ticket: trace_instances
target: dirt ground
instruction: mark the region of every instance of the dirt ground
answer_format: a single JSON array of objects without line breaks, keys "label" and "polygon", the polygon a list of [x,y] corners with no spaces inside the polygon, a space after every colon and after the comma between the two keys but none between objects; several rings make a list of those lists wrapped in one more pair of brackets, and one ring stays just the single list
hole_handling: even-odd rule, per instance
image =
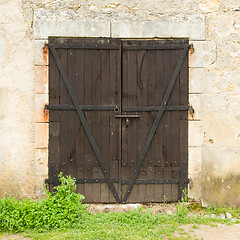
[{"label": "dirt ground", "polygon": [[231,226],[224,225],[220,224],[219,223],[217,227],[213,227],[206,225],[202,225],[198,228],[200,229],[194,229],[192,233],[192,228],[189,226],[183,226],[182,228],[192,236],[195,237],[200,240],[240,240],[240,224],[235,224]]},{"label": "dirt ground", "polygon": [[[201,240],[240,240],[240,224],[235,224],[230,226],[226,225],[218,224],[217,227],[213,227],[206,225],[200,225],[198,229],[193,229],[192,225],[185,225],[180,227],[190,234],[193,238]],[[139,206],[143,206],[147,208],[151,208],[155,214],[157,213],[166,212],[168,215],[176,211],[176,204],[166,204],[168,205],[160,204],[143,205],[137,204],[90,204],[87,208],[89,212],[96,214],[100,212],[108,212],[112,211],[119,212],[125,212],[132,211],[139,207]],[[24,238],[19,235],[10,235],[0,238],[3,240],[32,240],[29,238]]]}]

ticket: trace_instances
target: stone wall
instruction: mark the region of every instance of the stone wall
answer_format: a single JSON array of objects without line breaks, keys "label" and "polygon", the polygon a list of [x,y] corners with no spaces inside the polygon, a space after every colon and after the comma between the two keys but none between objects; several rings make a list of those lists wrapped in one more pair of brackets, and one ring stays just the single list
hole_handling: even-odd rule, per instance
[{"label": "stone wall", "polygon": [[240,92],[240,5],[237,1],[229,0],[189,0],[185,1],[155,0],[140,1],[92,0],[81,1],[73,0],[0,0],[0,101],[0,122],[1,126],[0,145],[0,196],[11,194],[20,197],[27,197],[38,198],[42,196],[42,187],[43,179],[47,177],[48,135],[48,116],[44,109],[44,105],[48,100],[48,66],[47,52],[42,51],[48,36],[143,38],[189,38],[194,47],[194,52],[190,57],[190,86],[189,101],[195,110],[194,116],[189,116],[189,176],[193,181],[193,187],[190,191],[190,197],[200,200],[205,204],[212,203],[240,205],[240,136],[240,112],[239,108]]}]

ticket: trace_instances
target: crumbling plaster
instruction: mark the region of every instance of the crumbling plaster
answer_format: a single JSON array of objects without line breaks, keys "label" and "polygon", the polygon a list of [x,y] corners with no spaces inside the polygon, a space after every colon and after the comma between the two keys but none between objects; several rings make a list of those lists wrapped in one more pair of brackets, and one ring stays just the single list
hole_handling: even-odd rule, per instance
[{"label": "crumbling plaster", "polygon": [[[240,191],[235,188],[234,184],[239,184],[240,166],[240,131],[238,131],[240,123],[239,103],[240,47],[240,6],[237,1],[229,0],[189,0],[184,2],[177,0],[173,2],[168,0],[125,1],[98,1],[57,0],[53,1],[41,0],[0,0],[0,43],[2,47],[0,54],[0,120],[1,124],[0,153],[1,174],[0,181],[0,195],[12,194],[22,197],[26,196],[37,198],[42,196],[42,187],[43,179],[47,177],[48,135],[48,117],[43,108],[48,99],[48,70],[47,55],[42,48],[48,36],[91,37],[154,38],[189,38],[194,47],[195,51],[190,57],[189,102],[193,105],[195,112],[194,116],[189,116],[189,175],[193,180],[193,187],[190,191],[190,197],[200,200],[205,204],[209,202],[236,205],[240,205],[239,199]],[[216,194],[222,191],[224,194]]]}]

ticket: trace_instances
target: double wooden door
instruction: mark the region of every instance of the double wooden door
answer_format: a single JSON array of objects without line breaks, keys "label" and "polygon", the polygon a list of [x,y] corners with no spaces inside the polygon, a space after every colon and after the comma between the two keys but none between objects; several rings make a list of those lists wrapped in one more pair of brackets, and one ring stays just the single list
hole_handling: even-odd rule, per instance
[{"label": "double wooden door", "polygon": [[47,181],[51,186],[58,184],[56,175],[60,172],[75,177],[77,182],[77,191],[85,196],[85,202],[162,202],[164,198],[168,201],[178,201],[181,197],[182,191],[187,185],[188,136],[188,55],[189,45],[187,40],[139,40],[64,38],[49,38],[49,105],[45,107],[50,110],[49,121],[49,177]]}]

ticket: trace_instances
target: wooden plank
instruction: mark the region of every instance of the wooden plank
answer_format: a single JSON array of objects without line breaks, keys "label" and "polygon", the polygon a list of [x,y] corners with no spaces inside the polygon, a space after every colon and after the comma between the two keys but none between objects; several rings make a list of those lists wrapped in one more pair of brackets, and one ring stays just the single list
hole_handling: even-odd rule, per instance
[{"label": "wooden plank", "polygon": [[[172,167],[171,175],[171,179],[179,179],[180,175],[180,167]],[[177,201],[178,199],[178,184],[171,184],[172,186],[172,201]]]},{"label": "wooden plank", "polygon": [[[147,83],[148,85],[147,78],[147,51],[142,50],[137,53],[138,59],[138,67],[137,92],[137,106],[147,106]],[[137,160],[139,160],[142,151],[147,138],[148,130],[146,127],[148,120],[148,114],[145,112],[141,112],[140,114],[139,112],[140,118],[137,122]],[[141,185],[138,185],[138,202],[144,202],[146,201],[146,197],[147,185],[143,184],[139,184]],[[146,179],[146,173],[145,175],[143,174],[147,171],[144,171],[145,166],[147,166],[146,162],[143,162],[138,178],[139,179]],[[138,43],[141,44],[142,42]]]},{"label": "wooden plank", "polygon": [[[171,179],[171,166],[170,168],[171,161],[170,157],[171,148],[170,150],[171,145],[170,140],[171,142],[170,133],[171,135],[170,116],[170,112],[166,111],[165,111],[162,119],[163,125],[163,149],[162,149],[164,157],[164,162],[163,175],[164,179]],[[164,63],[163,67],[164,73],[164,81],[163,83],[164,95],[168,87],[174,71],[173,72],[171,61],[172,63],[172,55],[170,50],[165,50],[163,51],[164,57]],[[171,197],[172,192],[171,185],[169,184],[164,184],[163,186],[165,199],[169,202],[173,201],[172,200],[172,195]],[[168,105],[171,105],[171,96],[168,103]]]},{"label": "wooden plank", "polygon": [[[155,52],[154,50],[150,50],[148,51],[147,62],[147,102],[148,106],[152,106],[156,104],[156,99],[155,101],[156,96],[156,92],[155,91],[156,87],[156,83],[155,74],[156,71],[155,66],[156,68],[155,61]],[[154,156],[155,138],[155,136],[154,136],[151,144],[148,151],[145,162],[146,162],[147,166],[154,166],[155,162]],[[154,120],[156,116],[156,112],[149,112],[147,113],[148,117],[147,126],[147,131],[149,132],[153,124]],[[155,44],[151,42],[150,42],[148,43]]]},{"label": "wooden plank", "polygon": [[[170,139],[171,144],[170,147],[171,148],[170,157],[171,166],[179,166],[179,145],[180,139],[179,140],[180,134],[179,123],[179,111],[171,111],[170,114],[170,124],[171,128]],[[179,101],[179,82],[180,78],[178,77],[177,79],[171,95],[170,102],[172,106],[176,106],[180,104]],[[181,51],[172,50],[172,71],[173,73],[175,69],[179,60],[180,52]]]},{"label": "wooden plank", "polygon": [[[85,173],[84,171],[85,167],[84,155],[85,145],[85,135],[83,127],[78,116],[76,115],[75,114],[76,124],[76,151],[77,173],[77,178],[82,179],[86,178],[85,177]],[[85,68],[85,57],[84,50],[81,50],[77,49],[76,52],[76,81],[75,90],[76,94],[79,104],[84,105],[85,93],[85,80],[84,82],[85,76],[84,72]],[[77,192],[82,194],[85,195],[84,188],[84,184],[78,184],[77,187]],[[84,41],[85,40],[82,39],[78,40],[79,43],[84,42]]]},{"label": "wooden plank", "polygon": [[[148,106],[151,106],[156,105],[156,51],[152,50],[148,50],[147,73],[147,97],[148,95],[147,100]],[[156,145],[155,144],[155,135],[154,135],[145,161],[147,165],[147,179],[149,180],[154,179],[154,170],[153,166],[155,165],[155,152],[154,150]],[[155,195],[154,190],[155,192],[155,186],[152,184],[148,184],[147,187],[146,198],[146,202],[153,202],[154,200]],[[147,131],[149,132],[153,124],[155,118],[157,114],[156,112],[148,112]],[[154,44],[154,42],[149,42],[150,45]]]},{"label": "wooden plank", "polygon": [[[184,61],[182,68],[180,72],[180,86],[179,90],[180,104],[183,105],[188,105],[188,91],[189,86],[188,81],[189,77],[188,64],[188,59],[189,57],[187,56]],[[182,120],[186,120],[188,119],[188,115],[187,111],[181,111],[180,114],[180,119]]]},{"label": "wooden plank", "polygon": [[[186,120],[180,120],[180,154],[180,168],[183,162],[185,162],[185,178],[189,177],[188,176],[188,121]],[[186,188],[187,190],[187,184],[185,184],[184,186],[184,190]]]},{"label": "wooden plank", "polygon": [[[180,148],[179,150],[180,144],[180,139],[179,118],[179,111],[171,111],[170,114],[170,124],[171,128],[170,139],[171,144],[170,146],[171,150],[170,157],[171,166],[179,166],[179,162]],[[180,77],[177,78],[177,79],[171,95],[170,102],[172,106],[180,105],[179,100],[179,85]],[[175,69],[179,60],[180,52],[181,51],[172,50],[172,71],[173,73]],[[177,201],[178,189],[178,184],[171,184],[172,190],[172,201]],[[174,176],[171,175],[171,180]],[[173,175],[173,170],[172,173]]]},{"label": "wooden plank", "polygon": [[[105,105],[109,104],[109,91],[110,93],[109,84],[110,78],[109,74],[110,64],[110,51],[108,50],[101,50],[101,105]],[[101,119],[101,123],[100,128],[101,128],[100,145],[100,151],[102,155],[105,164],[109,172],[109,151],[110,141],[109,143],[110,129],[109,125],[110,123],[109,112],[107,111],[102,111],[100,114]],[[109,202],[109,198],[110,194],[109,188],[107,184],[103,183],[102,185],[101,183],[101,202]]]},{"label": "wooden plank", "polygon": [[[156,95],[155,100],[156,98],[155,106],[160,106],[162,102],[164,93],[164,88],[163,90],[164,82],[164,73],[163,68],[164,64],[163,51],[156,51],[156,58],[155,62],[156,68],[156,86],[155,84],[156,90]],[[161,120],[158,127],[154,138],[155,142],[154,154],[155,160],[155,166],[159,167],[163,167],[164,163],[163,158],[164,158],[163,153],[163,121]],[[156,175],[157,178],[160,175]],[[159,186],[156,187],[159,189]]]},{"label": "wooden plank", "polygon": [[[110,174],[112,178],[119,178],[120,165],[121,159],[120,153],[121,133],[120,135],[121,129],[121,121],[114,116],[118,113],[114,111],[110,111],[110,141],[109,139],[110,144],[109,148],[110,154],[110,159],[109,157],[110,165]],[[120,64],[121,57],[120,52],[115,50],[111,50],[110,53],[110,83],[109,81],[110,87],[109,91],[110,100],[109,104],[119,106],[120,108],[121,98],[121,62]],[[121,184],[114,183],[117,192],[121,197]],[[111,191],[110,194],[110,202],[115,202],[115,199]],[[120,41],[116,41],[116,44],[120,45]]]},{"label": "wooden plank", "polygon": [[[85,66],[84,64],[85,70],[85,80],[84,78],[85,84],[85,89],[84,87],[85,93],[85,105],[91,105],[92,103],[92,69],[93,65],[92,62],[92,51],[90,50],[85,50],[84,55],[85,53],[84,59],[85,57]],[[92,162],[93,154],[92,148],[88,139],[87,135],[85,133],[85,147],[84,151],[85,155],[84,154],[85,168],[85,177],[88,178],[93,178],[93,164]],[[93,202],[93,185],[91,184],[85,184],[84,189],[85,187],[85,201],[91,203],[89,202]],[[91,112],[85,111],[85,117],[90,129],[92,129],[92,121]]]},{"label": "wooden plank", "polygon": [[[145,201],[150,202],[155,202],[155,184],[149,184],[147,186],[147,190],[146,194],[147,196],[147,200]],[[147,169],[147,179],[150,180],[154,179],[155,175],[154,167],[152,166],[148,166]]]},{"label": "wooden plank", "polygon": [[[132,107],[136,106],[137,100],[136,101],[137,95],[137,53],[134,51],[130,51],[126,54],[128,54],[127,60],[128,64],[128,80],[127,84],[128,90],[128,99],[127,97],[128,104],[127,102],[128,107]],[[137,127],[137,119],[130,119],[129,117],[128,122],[129,120],[128,126],[126,126],[127,136],[128,136],[127,157],[128,164],[130,176],[130,179],[134,172],[134,171],[137,161],[137,133],[136,135]],[[134,201],[138,201],[138,185],[135,185],[132,190],[128,200],[130,202]],[[127,124],[127,119],[125,119],[125,124]]]},{"label": "wooden plank", "polygon": [[[67,132],[68,126],[67,111],[61,111],[60,114],[60,156],[59,171],[65,173],[63,174],[68,174],[67,169],[67,148],[68,136]],[[68,92],[64,82],[61,76],[60,77],[60,104],[67,104],[68,98]],[[68,55],[67,54],[67,50],[59,49],[59,58],[66,73],[68,69],[66,68],[68,67],[67,63],[67,59]]]},{"label": "wooden plank", "polygon": [[[72,177],[76,177],[76,149],[73,147],[77,144],[75,144],[76,136],[76,117],[75,119],[76,112],[74,111],[68,110],[67,113],[68,122],[67,133],[67,140],[68,138],[67,147],[67,157],[68,164],[67,162],[68,168],[68,174],[72,176]],[[70,49],[68,51],[67,49],[68,59],[68,73],[67,73],[69,81],[73,89],[75,90],[76,86],[76,50]],[[70,94],[68,94],[67,98],[67,102],[69,105],[73,105]],[[72,44],[72,40],[68,42]]]},{"label": "wooden plank", "polygon": [[[185,165],[185,176],[187,179],[188,175],[188,113],[189,112],[185,111],[184,112],[180,112],[180,119],[179,123],[180,127],[180,147],[179,145],[180,151],[180,167],[183,162],[187,163]],[[188,85],[189,87],[188,81],[189,77],[188,64],[188,54],[184,61],[182,68],[180,72],[180,90],[179,88],[180,94],[180,104],[187,105],[188,103]],[[187,183],[186,185],[185,183],[184,188],[184,189],[188,189]]]},{"label": "wooden plank", "polygon": [[[164,196],[166,197],[164,197],[167,202],[171,202],[173,201],[172,196],[172,188],[171,184],[163,184],[164,192]],[[171,167],[164,167],[163,170],[163,178],[166,180],[171,179]]]},{"label": "wooden plank", "polygon": [[[94,190],[93,198],[93,202],[96,203],[101,202],[101,184],[99,183],[95,183],[91,184],[93,185],[93,192]],[[104,178],[104,176],[100,167],[93,167],[93,178],[97,178],[102,179]]]},{"label": "wooden plank", "polygon": [[[163,130],[163,149],[162,149],[164,157],[164,165],[165,167],[169,167],[170,165],[170,150],[171,152],[170,145],[170,140],[171,142],[170,136],[170,132],[171,128],[170,123],[170,113],[169,111],[165,111],[163,116],[162,121],[164,125]],[[169,85],[173,73],[172,66],[170,63],[172,62],[172,58],[171,51],[167,50],[165,50],[163,51],[164,57],[164,86],[163,84],[164,93],[164,95]],[[171,103],[171,99],[168,103],[169,106]]]},{"label": "wooden plank", "polygon": [[[121,169],[121,180],[129,180],[129,167],[127,166],[122,166]],[[123,195],[124,195],[127,189],[127,186],[129,185],[123,185],[121,186]]]},{"label": "wooden plank", "polygon": [[[60,77],[59,70],[52,54],[50,50],[49,51],[49,104],[54,104],[58,105],[59,103],[60,85]],[[49,122],[58,122],[59,120],[59,111],[49,111]],[[57,54],[58,53],[61,51],[57,50]]]},{"label": "wooden plank", "polygon": [[[163,184],[156,184],[155,187],[155,202],[163,202],[164,200],[164,191]],[[155,172],[155,178],[153,179],[163,179],[163,168],[161,167],[156,167],[154,168]]]},{"label": "wooden plank", "polygon": [[[122,52],[122,107],[128,107],[128,65],[128,56],[127,52]],[[121,119],[122,133],[122,153],[121,166],[125,168],[126,167],[128,166],[128,132],[126,128],[126,123],[124,119]],[[123,44],[124,46],[124,41]],[[123,192],[123,189],[122,190]]]},{"label": "wooden plank", "polygon": [[[59,122],[50,122],[49,125],[49,160],[48,162],[50,167],[50,163],[54,162],[57,169],[58,171],[59,169],[60,151],[59,144],[59,138],[60,126]],[[49,172],[49,178],[51,179],[52,176],[50,176],[50,170]]]},{"label": "wooden plank", "polygon": [[[92,74],[92,104],[97,106],[100,102],[101,98],[101,52],[98,50],[92,50],[92,59],[93,63]],[[100,132],[101,121],[100,116],[100,112],[98,111],[95,111],[91,112],[91,118],[93,119],[92,124],[92,133],[98,147],[100,146],[101,139],[100,138],[101,133]],[[94,191],[93,198],[94,202],[101,202],[101,184],[97,183],[93,185],[93,193]],[[93,170],[93,177],[99,178],[101,175],[104,179],[101,168],[95,168],[99,166],[99,165],[98,161],[95,155],[93,155],[93,165],[95,170]]]}]

